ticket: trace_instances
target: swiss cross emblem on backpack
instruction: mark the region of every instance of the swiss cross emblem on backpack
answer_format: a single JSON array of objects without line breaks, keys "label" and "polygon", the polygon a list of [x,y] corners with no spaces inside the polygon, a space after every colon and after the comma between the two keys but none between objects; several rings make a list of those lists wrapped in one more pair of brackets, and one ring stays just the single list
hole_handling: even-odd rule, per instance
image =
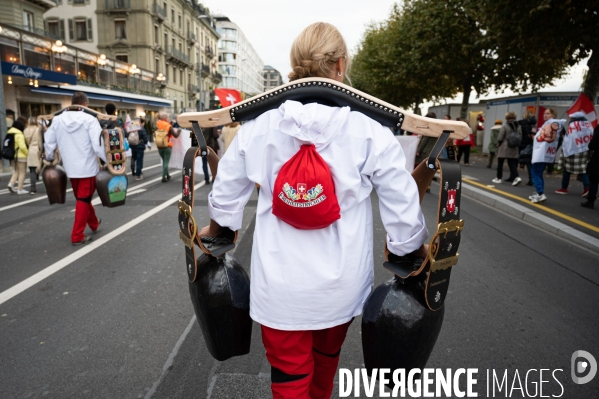
[{"label": "swiss cross emblem on backpack", "polygon": [[280,219],[298,229],[320,229],[328,226],[340,218],[340,209],[335,192],[334,182],[327,164],[317,152],[314,145],[302,145],[300,149],[290,160],[285,163],[279,172],[273,190],[273,206],[272,213]]}]

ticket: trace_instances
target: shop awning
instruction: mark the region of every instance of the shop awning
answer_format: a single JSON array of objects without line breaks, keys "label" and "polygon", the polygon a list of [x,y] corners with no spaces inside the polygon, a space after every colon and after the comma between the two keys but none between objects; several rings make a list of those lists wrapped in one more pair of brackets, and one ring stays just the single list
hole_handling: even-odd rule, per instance
[{"label": "shop awning", "polygon": [[[109,101],[117,103],[121,102],[130,104],[147,105],[157,107],[170,107],[171,105],[169,102],[151,101],[145,99],[139,98],[121,96],[102,94],[81,89],[76,90],[50,87],[40,87],[36,88],[32,87],[29,89],[34,93],[55,95],[72,96],[75,92],[80,91],[85,92],[89,99],[105,101]],[[120,94],[113,91],[111,93]],[[129,95],[134,96],[134,93]]]},{"label": "shop awning", "polygon": [[[38,93],[47,94],[62,95],[71,96],[76,92],[72,90],[61,89],[46,87],[40,87],[38,88],[30,88],[31,92]],[[92,99],[106,101],[120,102],[121,101],[120,97],[104,95],[99,94],[95,93],[86,93],[89,99]]]},{"label": "shop awning", "polygon": [[122,102],[127,103],[136,104],[147,105],[148,103],[147,101],[135,99],[133,98],[128,98],[122,97]]},{"label": "shop awning", "polygon": [[148,105],[152,106],[161,107],[170,107],[171,105],[170,103],[164,102],[156,102],[148,101]]}]

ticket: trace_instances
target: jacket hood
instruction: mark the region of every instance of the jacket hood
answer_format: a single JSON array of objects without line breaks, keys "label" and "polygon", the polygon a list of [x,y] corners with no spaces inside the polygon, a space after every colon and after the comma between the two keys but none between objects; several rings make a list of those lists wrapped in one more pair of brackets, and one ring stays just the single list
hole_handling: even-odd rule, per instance
[{"label": "jacket hood", "polygon": [[331,107],[315,103],[305,104],[296,101],[288,100],[279,107],[279,112],[284,116],[279,125],[279,130],[295,138],[304,144],[314,144],[320,147],[330,143],[338,133],[349,117],[350,107]]},{"label": "jacket hood", "polygon": [[15,134],[22,133],[20,134],[24,133],[20,130],[14,127],[12,127],[8,129],[7,134]]},{"label": "jacket hood", "polygon": [[60,130],[71,134],[76,132],[82,129],[85,126],[86,116],[93,117],[84,113],[80,111],[68,111],[63,113],[54,119],[54,123],[59,122],[60,126]]}]

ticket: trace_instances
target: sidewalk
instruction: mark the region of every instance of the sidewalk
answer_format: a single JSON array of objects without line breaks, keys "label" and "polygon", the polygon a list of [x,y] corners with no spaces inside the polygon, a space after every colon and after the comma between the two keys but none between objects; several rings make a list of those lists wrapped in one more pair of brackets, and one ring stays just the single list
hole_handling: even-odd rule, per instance
[{"label": "sidewalk", "polygon": [[[596,252],[599,252],[599,203],[596,202],[596,209],[589,209],[579,206],[585,199],[581,197],[583,189],[582,183],[576,180],[575,174],[571,178],[567,195],[559,194],[554,192],[561,187],[562,173],[544,174],[545,186],[545,195],[549,198],[544,203],[532,204],[528,198],[535,190],[533,186],[527,186],[528,178],[526,169],[517,169],[522,181],[518,186],[513,186],[507,182],[496,184],[492,182],[496,175],[497,162],[495,159],[492,170],[487,168],[488,158],[477,154],[470,154],[470,166],[462,166],[462,175],[464,186],[464,194],[520,219]],[[504,162],[503,179],[509,178],[509,169]]]}]

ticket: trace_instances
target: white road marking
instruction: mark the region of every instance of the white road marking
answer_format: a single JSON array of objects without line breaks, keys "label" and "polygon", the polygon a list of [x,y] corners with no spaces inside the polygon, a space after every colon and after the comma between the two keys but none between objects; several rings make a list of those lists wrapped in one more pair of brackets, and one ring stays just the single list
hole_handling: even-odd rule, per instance
[{"label": "white road marking", "polygon": [[[3,189],[1,190],[0,191],[0,195],[11,193],[9,189]],[[24,182],[23,188],[30,186],[30,179],[26,179]],[[28,171],[27,173],[29,173]]]},{"label": "white road marking", "polygon": [[[30,203],[38,201],[45,199],[47,199],[47,195],[43,196],[42,196],[29,200],[23,201],[10,205],[0,208],[0,212]],[[143,169],[146,170],[162,166],[162,164],[158,164],[145,168]],[[72,191],[72,189],[69,189],[65,191],[68,192]],[[127,175],[131,175],[130,171]]]},{"label": "white road marking", "polygon": [[126,194],[128,195],[132,195],[141,193],[147,191],[147,189],[141,189],[137,190],[134,190]]},{"label": "white road marking", "polygon": [[145,399],[149,399],[153,396],[161,382],[169,371],[180,348],[181,347],[194,324],[196,320],[195,314],[191,319],[188,325],[180,337],[172,351],[163,367],[162,372],[158,380],[156,380],[152,387],[148,392],[145,397]]},{"label": "white road marking", "polygon": [[[91,252],[105,244],[113,239],[159,212],[181,198],[180,193],[151,210],[143,214],[102,237],[87,244],[82,248],[68,256],[58,261],[12,287],[0,293],[0,305],[33,286]],[[194,185],[195,190],[205,185],[205,181]]]}]

